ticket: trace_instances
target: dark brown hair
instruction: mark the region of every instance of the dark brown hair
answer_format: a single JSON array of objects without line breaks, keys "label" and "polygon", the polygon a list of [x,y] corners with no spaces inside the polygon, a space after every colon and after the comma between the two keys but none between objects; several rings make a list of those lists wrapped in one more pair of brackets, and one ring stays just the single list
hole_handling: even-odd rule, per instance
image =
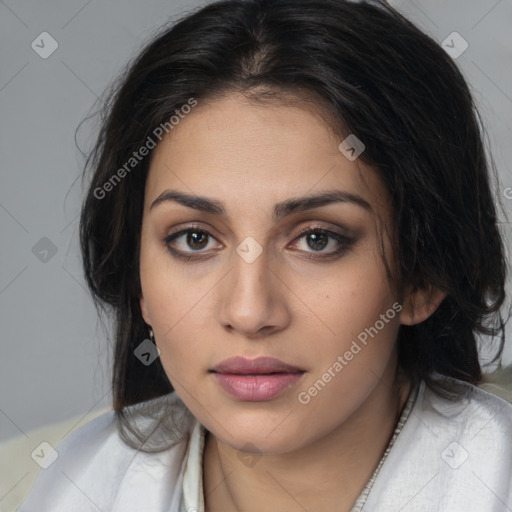
[{"label": "dark brown hair", "polygon": [[478,385],[482,377],[477,344],[479,334],[501,336],[496,358],[501,356],[504,340],[504,323],[500,310],[505,298],[506,263],[491,186],[491,166],[484,148],[482,124],[466,81],[453,61],[436,42],[384,2],[332,0],[228,0],[212,3],[163,28],[128,65],[103,102],[101,132],[85,166],[93,171],[80,218],[80,237],[85,276],[96,305],[109,307],[116,325],[113,376],[114,408],[122,421],[125,407],[170,393],[172,388],[159,359],[145,367],[133,352],[149,334],[140,310],[139,248],[145,184],[151,158],[143,158],[106,192],[98,192],[151,136],[193,97],[198,103],[235,91],[256,97],[287,95],[306,91],[331,113],[340,134],[354,133],[366,146],[359,158],[377,169],[391,195],[397,236],[395,242],[400,282],[422,287],[430,283],[448,294],[432,316],[418,325],[400,327],[398,342],[399,365],[414,382],[423,379],[437,393],[456,399],[453,389],[433,378],[436,373]]}]

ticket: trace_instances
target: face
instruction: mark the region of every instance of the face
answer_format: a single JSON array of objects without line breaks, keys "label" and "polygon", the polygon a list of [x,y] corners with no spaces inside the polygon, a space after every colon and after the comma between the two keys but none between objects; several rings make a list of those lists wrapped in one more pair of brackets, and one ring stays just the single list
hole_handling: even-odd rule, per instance
[{"label": "face", "polygon": [[[358,159],[351,161],[338,149],[340,142],[313,111],[277,104],[255,105],[237,94],[209,103],[200,104],[161,141],[153,153],[146,185],[140,250],[141,308],[145,322],[152,326],[162,365],[175,390],[198,420],[219,440],[238,450],[250,443],[263,453],[282,453],[304,447],[336,430],[358,410],[380,381],[390,375],[395,364],[395,342],[400,322],[399,306],[387,278],[381,251],[381,231],[391,228],[391,205],[386,190],[375,171]],[[219,368],[220,363],[237,356],[248,359],[242,367]],[[249,363],[259,357],[275,358],[289,367]],[[314,203],[305,199],[333,192],[331,199]],[[388,262],[393,259],[390,240],[383,237]],[[166,190],[183,194],[180,199],[165,198]],[[200,196],[202,200],[184,201],[185,196]]]}]

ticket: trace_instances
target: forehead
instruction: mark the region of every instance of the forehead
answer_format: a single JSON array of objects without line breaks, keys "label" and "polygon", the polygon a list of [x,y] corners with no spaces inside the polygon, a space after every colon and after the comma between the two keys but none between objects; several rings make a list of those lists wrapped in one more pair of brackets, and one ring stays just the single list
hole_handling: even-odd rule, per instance
[{"label": "forehead", "polygon": [[385,215],[390,206],[384,185],[377,173],[360,159],[350,161],[339,150],[340,138],[336,136],[322,116],[323,110],[310,105],[253,102],[239,94],[234,93],[224,97],[201,103],[179,121],[154,149],[146,185],[146,210],[153,200],[166,189],[180,190],[186,193],[221,199],[229,208],[249,210],[256,202],[259,209],[291,197],[308,195],[333,189],[342,190],[365,198],[375,211]]}]

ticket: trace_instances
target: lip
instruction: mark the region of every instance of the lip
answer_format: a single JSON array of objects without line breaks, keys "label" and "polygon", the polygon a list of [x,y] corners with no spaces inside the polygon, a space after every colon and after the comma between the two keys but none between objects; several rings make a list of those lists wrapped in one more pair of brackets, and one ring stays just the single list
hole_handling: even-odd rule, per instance
[{"label": "lip", "polygon": [[283,373],[294,373],[303,372],[304,370],[294,366],[285,363],[278,359],[270,357],[259,357],[254,359],[250,359],[242,357],[233,357],[223,361],[211,369],[216,373],[227,374],[260,374]]},{"label": "lip", "polygon": [[305,371],[301,369],[274,358],[268,357],[261,357],[254,359],[248,359],[241,357],[234,357],[223,361],[211,370],[214,377],[226,393],[239,400],[253,402],[270,400],[278,396],[291,387],[301,378]]}]

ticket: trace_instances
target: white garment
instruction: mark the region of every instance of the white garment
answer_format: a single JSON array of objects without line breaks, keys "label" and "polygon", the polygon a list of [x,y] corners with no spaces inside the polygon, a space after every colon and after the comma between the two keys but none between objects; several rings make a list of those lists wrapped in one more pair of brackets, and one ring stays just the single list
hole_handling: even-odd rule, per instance
[{"label": "white garment", "polygon": [[[469,394],[456,404],[438,396],[421,382],[411,412],[378,471],[361,511],[369,512],[512,512],[512,404],[472,385],[458,381]],[[56,448],[59,458],[46,469],[42,469],[19,512],[181,512],[180,503],[196,507],[202,512],[202,452],[204,440],[204,427],[195,420],[175,393],[146,402],[165,410],[169,407],[181,414],[183,434],[170,449],[153,455],[127,447],[120,438],[113,410],[103,414],[71,433]],[[165,439],[168,431],[162,425],[151,437]]]}]

